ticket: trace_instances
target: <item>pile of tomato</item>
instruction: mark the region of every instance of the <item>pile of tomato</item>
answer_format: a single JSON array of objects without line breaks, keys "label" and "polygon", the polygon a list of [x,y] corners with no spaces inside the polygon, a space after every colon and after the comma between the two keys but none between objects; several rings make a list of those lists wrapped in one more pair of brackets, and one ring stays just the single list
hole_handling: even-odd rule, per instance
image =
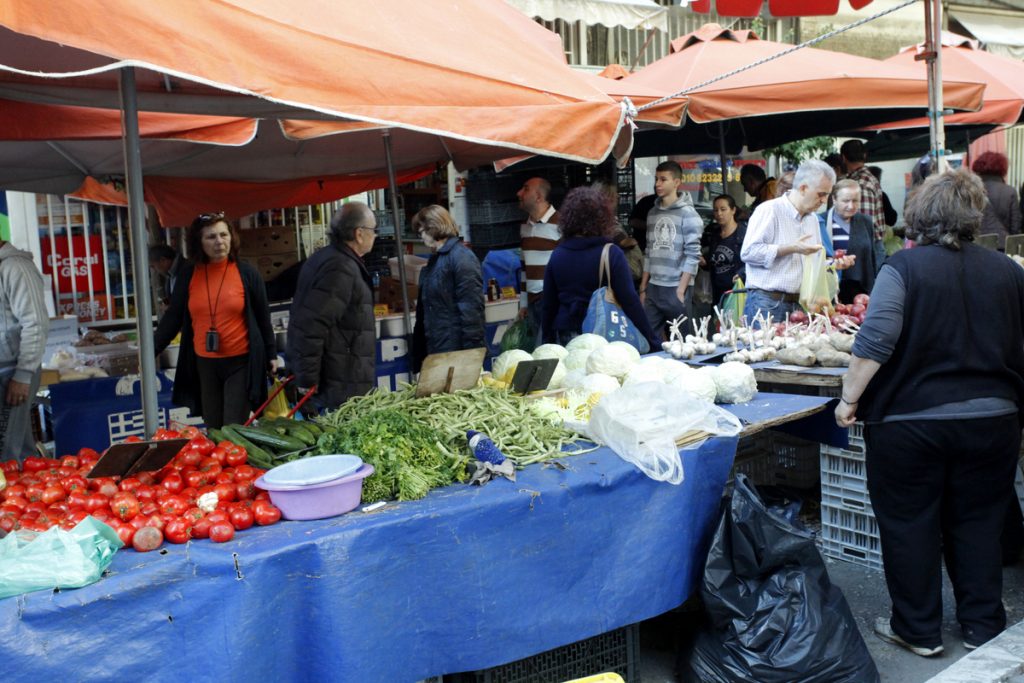
[{"label": "pile of tomato", "polygon": [[0,528],[6,532],[17,529],[41,532],[56,526],[69,529],[89,515],[111,526],[126,545],[143,552],[157,549],[163,542],[184,543],[192,539],[209,539],[215,542],[230,541],[235,533],[256,525],[270,525],[280,520],[282,512],[270,502],[268,492],[255,488],[254,483],[265,471],[247,464],[247,454],[243,448],[227,441],[216,444],[193,427],[179,432],[161,429],[152,437],[156,440],[190,438],[189,443],[161,470],[124,478],[110,477],[85,479],[100,456],[94,449],[83,448],[76,454],[56,459],[28,457],[20,468],[15,460],[0,463],[8,484],[0,493]]}]

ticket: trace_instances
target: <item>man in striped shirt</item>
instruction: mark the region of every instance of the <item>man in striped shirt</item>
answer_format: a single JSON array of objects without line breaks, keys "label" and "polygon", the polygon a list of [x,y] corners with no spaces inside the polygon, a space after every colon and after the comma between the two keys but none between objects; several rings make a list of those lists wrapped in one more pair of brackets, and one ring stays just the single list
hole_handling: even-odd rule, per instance
[{"label": "man in striped shirt", "polygon": [[527,222],[521,225],[521,247],[525,276],[525,291],[521,297],[521,307],[520,316],[528,316],[537,333],[538,345],[541,338],[542,300],[544,273],[552,252],[560,239],[557,210],[548,201],[552,186],[545,178],[534,177],[527,180],[517,194],[520,208],[527,214]]}]

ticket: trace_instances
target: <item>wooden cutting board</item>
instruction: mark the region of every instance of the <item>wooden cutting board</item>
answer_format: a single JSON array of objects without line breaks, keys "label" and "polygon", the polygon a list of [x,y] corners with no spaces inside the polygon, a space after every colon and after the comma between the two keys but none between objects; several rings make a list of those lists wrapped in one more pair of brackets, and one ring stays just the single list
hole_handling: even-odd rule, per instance
[{"label": "wooden cutting board", "polygon": [[422,397],[442,392],[449,393],[459,390],[473,388],[479,380],[482,370],[482,364],[486,354],[486,347],[428,355],[423,362],[416,390],[416,397]]}]

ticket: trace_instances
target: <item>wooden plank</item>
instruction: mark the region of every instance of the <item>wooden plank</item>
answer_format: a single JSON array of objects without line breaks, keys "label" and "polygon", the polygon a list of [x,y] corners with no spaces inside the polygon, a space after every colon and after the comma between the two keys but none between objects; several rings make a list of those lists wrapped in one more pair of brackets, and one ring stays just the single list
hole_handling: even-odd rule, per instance
[{"label": "wooden plank", "polygon": [[782,424],[799,420],[823,411],[829,403],[824,403],[819,405],[806,408],[786,414],[747,424],[741,432],[739,436],[743,438]]},{"label": "wooden plank", "polygon": [[838,387],[842,385],[843,375],[817,372],[810,368],[799,370],[794,366],[779,366],[775,367],[753,367],[755,379],[759,382],[808,386]]}]

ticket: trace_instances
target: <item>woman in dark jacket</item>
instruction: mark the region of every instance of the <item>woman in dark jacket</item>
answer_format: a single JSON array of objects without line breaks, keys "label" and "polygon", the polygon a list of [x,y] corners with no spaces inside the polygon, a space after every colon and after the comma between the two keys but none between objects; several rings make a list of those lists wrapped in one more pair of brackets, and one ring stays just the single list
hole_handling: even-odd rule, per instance
[{"label": "woman in dark jacket", "polygon": [[971,168],[973,172],[981,176],[988,201],[985,208],[980,234],[999,234],[999,249],[1005,248],[1005,240],[1007,236],[1021,233],[1022,227],[1021,205],[1016,190],[1005,182],[1009,166],[1008,158],[1004,154],[989,151],[982,154],[974,161]]},{"label": "woman in dark jacket", "polygon": [[242,422],[267,398],[267,373],[276,357],[275,341],[263,279],[253,267],[237,259],[240,242],[238,234],[221,213],[199,215],[188,231],[189,252],[193,257],[177,278],[169,306],[161,319],[154,336],[155,350],[158,355],[177,334],[181,333],[180,349],[172,395],[175,404],[187,407],[193,415],[201,414],[207,428]]},{"label": "woman in dark jacket", "polygon": [[876,243],[872,219],[859,212],[861,191],[857,181],[844,179],[837,182],[833,189],[833,207],[825,214],[819,215],[822,241],[828,257],[834,257],[837,250],[843,250],[847,255],[856,257],[853,265],[840,272],[839,300],[850,304],[858,293],[871,293],[880,264],[876,260]]},{"label": "woman in dark jacket", "polygon": [[418,372],[425,356],[437,353],[485,347],[485,322],[482,272],[479,260],[459,239],[459,229],[446,209],[437,205],[431,205],[420,210],[413,218],[412,226],[421,236],[428,247],[434,252],[420,273],[419,290],[413,344],[413,371]]},{"label": "woman in dark jacket", "polygon": [[[559,226],[562,238],[550,257],[544,276],[542,333],[544,342],[564,344],[581,333],[591,296],[602,285],[599,281],[600,265],[604,247],[611,242],[612,234],[617,227],[615,217],[603,194],[592,187],[578,187],[571,191],[561,205]],[[642,335],[647,338],[653,350],[660,350],[660,340],[655,337],[633,284],[631,272],[626,257],[619,247],[612,245],[609,251],[610,285],[620,306]]]},{"label": "woman in dark jacket", "polygon": [[906,216],[907,236],[918,243],[889,257],[878,274],[866,317],[852,349],[853,357],[835,413],[838,424],[846,428],[859,418],[864,421],[867,485],[879,530],[886,580],[892,602],[892,617],[879,617],[873,626],[880,637],[926,657],[942,652],[942,557],[953,586],[965,647],[975,648],[1001,633],[1007,620],[1003,604],[1000,535],[1011,498],[1021,439],[1020,415],[1024,399],[1024,271],[1006,256],[971,243],[982,219],[986,196],[979,178],[965,170],[931,175],[908,201]]}]

